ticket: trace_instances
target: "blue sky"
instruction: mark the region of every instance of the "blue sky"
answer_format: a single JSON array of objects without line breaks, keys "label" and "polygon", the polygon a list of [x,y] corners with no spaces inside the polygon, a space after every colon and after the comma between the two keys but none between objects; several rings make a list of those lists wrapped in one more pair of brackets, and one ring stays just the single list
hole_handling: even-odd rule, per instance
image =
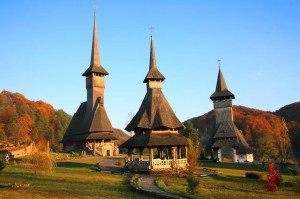
[{"label": "blue sky", "polygon": [[[187,0],[183,1],[167,0],[131,0],[125,1],[121,0],[103,1],[97,0],[98,7],[97,16],[101,59],[101,63],[110,74],[106,78],[105,107],[114,127],[124,129],[129,118],[128,114],[137,112],[146,92],[146,85],[142,83],[149,66],[150,33],[148,29],[152,24],[155,28],[153,34],[158,68],[166,78],[163,84],[163,91],[174,111],[181,121],[204,114],[213,108],[209,97],[215,90],[218,68],[217,58],[221,59],[221,67],[230,91],[235,94],[234,104],[269,111],[274,111],[285,105],[299,101],[300,69],[300,1],[295,0],[245,1],[236,0],[214,1]],[[42,100],[53,105],[55,109],[62,109],[71,115],[75,113],[80,103],[86,101],[85,78],[80,75],[88,68],[90,61],[93,21],[93,0],[54,0],[7,1],[1,0],[0,5],[0,67],[1,71],[0,89],[24,94],[29,100]]]}]

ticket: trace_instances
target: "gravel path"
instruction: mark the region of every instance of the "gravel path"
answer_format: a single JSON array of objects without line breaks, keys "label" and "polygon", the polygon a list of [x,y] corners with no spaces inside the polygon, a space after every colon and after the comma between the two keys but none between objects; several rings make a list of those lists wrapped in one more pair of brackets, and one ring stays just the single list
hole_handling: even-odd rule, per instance
[{"label": "gravel path", "polygon": [[140,181],[139,179],[139,184],[141,189],[147,192],[154,193],[155,193],[161,197],[162,198],[170,198],[183,199],[182,197],[168,193],[158,188],[155,183],[156,176],[146,175],[142,175]]}]

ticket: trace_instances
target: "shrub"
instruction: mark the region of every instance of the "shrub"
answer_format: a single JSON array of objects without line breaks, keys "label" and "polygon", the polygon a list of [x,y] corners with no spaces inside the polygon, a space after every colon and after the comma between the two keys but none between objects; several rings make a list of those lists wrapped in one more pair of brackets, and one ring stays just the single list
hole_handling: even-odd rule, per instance
[{"label": "shrub", "polygon": [[16,165],[17,164],[16,160],[10,160],[9,163],[11,165]]},{"label": "shrub", "polygon": [[2,170],[6,167],[6,163],[4,159],[0,159],[0,172]]},{"label": "shrub", "polygon": [[266,180],[261,180],[263,184],[264,183],[265,184],[264,187],[266,190],[273,192],[277,191],[277,188],[278,182],[279,184],[282,180],[281,176],[277,173],[279,173],[279,169],[274,169],[274,163],[270,163],[272,164],[269,164],[269,175],[268,175]]},{"label": "shrub", "polygon": [[194,176],[193,173],[193,169],[190,169],[188,178],[187,179],[188,186],[187,188],[187,192],[191,194],[195,194],[197,193],[199,189],[199,185],[200,183],[199,179]]},{"label": "shrub", "polygon": [[165,184],[165,185],[169,186],[167,185],[170,185],[170,180],[168,176],[167,175],[163,175],[162,177],[163,181]]},{"label": "shrub", "polygon": [[28,168],[29,170],[34,172],[34,174],[35,174],[46,173],[44,174],[50,173],[54,170],[55,164],[55,163],[54,159],[53,159],[45,153],[34,153],[29,159],[28,164],[29,162]]},{"label": "shrub", "polygon": [[262,174],[250,172],[246,172],[245,174],[246,178],[255,179],[260,179],[262,176]]},{"label": "shrub", "polygon": [[300,176],[298,176],[295,180],[295,182],[293,184],[294,190],[296,193],[300,193]]}]

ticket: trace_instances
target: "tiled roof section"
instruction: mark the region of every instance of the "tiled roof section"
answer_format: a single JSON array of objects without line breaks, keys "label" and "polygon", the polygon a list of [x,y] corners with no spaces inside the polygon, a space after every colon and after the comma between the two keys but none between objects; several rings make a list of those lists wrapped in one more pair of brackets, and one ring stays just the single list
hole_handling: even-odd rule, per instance
[{"label": "tiled roof section", "polygon": [[183,129],[184,127],[183,125],[176,116],[161,90],[162,89],[148,89],[148,90],[139,110],[125,129],[130,132],[131,131],[142,130],[165,129]]},{"label": "tiled roof section", "polygon": [[93,111],[93,113],[86,113],[87,102],[83,102],[79,107],[77,111],[74,115],[66,132],[63,138],[62,142],[75,141],[80,141],[77,139],[94,139],[98,136],[98,139],[106,139],[107,136],[111,137],[111,139],[115,139],[113,135],[109,136],[113,130],[112,126],[105,110],[106,109],[99,104],[98,104],[94,107],[96,107]]},{"label": "tiled roof section", "polygon": [[165,80],[165,78],[159,71],[157,67],[156,60],[154,45],[154,42],[151,34],[151,39],[150,54],[150,58],[149,71],[146,76],[144,80],[144,83],[147,83],[149,79],[150,80],[161,80],[161,81]]},{"label": "tiled roof section", "polygon": [[100,73],[104,75],[108,75],[109,73],[101,66],[100,61],[100,56],[98,40],[97,26],[96,19],[96,15],[94,15],[94,23],[93,40],[92,45],[91,62],[89,68],[84,72],[82,76],[87,76],[91,73],[93,72]]},{"label": "tiled roof section", "polygon": [[149,132],[143,135],[139,134],[140,135],[135,135],[128,140],[126,142],[119,146],[119,148],[130,148],[141,147],[160,146],[186,146],[188,145],[187,140],[185,137],[178,133],[151,133]]},{"label": "tiled roof section", "polygon": [[215,98],[232,97],[230,98],[234,99],[234,94],[229,91],[223,75],[221,70],[219,67],[219,70],[217,82],[216,89],[214,93],[210,96],[211,100],[214,100]]}]

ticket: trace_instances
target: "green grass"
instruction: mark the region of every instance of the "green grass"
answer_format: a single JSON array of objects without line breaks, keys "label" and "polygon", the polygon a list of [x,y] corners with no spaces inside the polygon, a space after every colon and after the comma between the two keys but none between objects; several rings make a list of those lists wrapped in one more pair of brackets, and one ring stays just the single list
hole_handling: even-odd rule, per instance
[{"label": "green grass", "polygon": [[299,198],[299,194],[295,193],[293,187],[291,186],[296,177],[291,175],[283,174],[283,183],[279,187],[278,191],[274,193],[268,192],[264,190],[262,185],[259,180],[245,178],[245,173],[253,171],[267,175],[267,169],[260,168],[247,165],[243,165],[223,163],[219,164],[215,163],[205,163],[201,166],[213,169],[224,173],[222,175],[200,178],[200,187],[198,195],[190,195],[186,193],[187,185],[186,178],[169,177],[169,186],[165,185],[162,178],[158,178],[156,182],[159,187],[164,190],[175,194],[190,198],[220,198],[224,199],[229,198],[286,198]]},{"label": "green grass", "polygon": [[54,173],[47,175],[35,175],[26,169],[24,165],[7,166],[4,170],[0,172],[0,184],[9,183],[19,183],[23,184],[27,183],[31,184],[29,188],[21,188],[17,189],[7,188],[0,188],[0,198],[152,198],[150,197],[136,192],[130,187],[129,183],[130,177],[126,175],[115,175],[95,172],[95,162],[101,162],[101,158],[92,157],[92,158],[64,161],[66,162],[58,162]]}]

